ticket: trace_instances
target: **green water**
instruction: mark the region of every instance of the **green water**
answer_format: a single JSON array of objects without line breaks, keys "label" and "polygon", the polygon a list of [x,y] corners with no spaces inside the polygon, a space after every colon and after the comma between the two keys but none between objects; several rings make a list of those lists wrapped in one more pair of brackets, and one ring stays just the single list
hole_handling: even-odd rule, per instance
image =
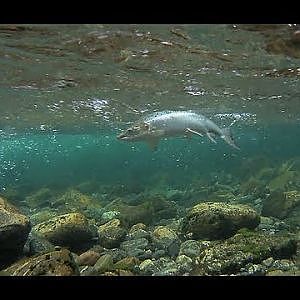
[{"label": "green water", "polygon": [[[91,180],[101,185],[122,186],[128,193],[161,188],[186,189],[199,180],[226,181],[226,175],[231,174],[239,183],[243,181],[240,168],[251,158],[264,157],[271,167],[279,166],[282,162],[299,157],[300,108],[299,103],[299,75],[267,75],[278,70],[296,69],[300,59],[283,54],[274,54],[266,51],[266,45],[272,37],[289,38],[293,26],[283,25],[268,29],[254,30],[238,25],[93,25],[1,25],[0,30],[0,104],[0,189],[4,194],[10,189],[20,189],[25,195],[46,186],[63,190]],[[117,140],[116,135],[130,124],[148,113],[167,109],[190,109],[199,111],[213,120],[221,127],[228,126],[235,118],[239,120],[232,126],[234,136],[241,150],[237,152],[221,140],[215,145],[205,138],[195,137],[191,140],[178,138],[161,141],[158,151],[152,153],[144,143],[125,143]]]}]

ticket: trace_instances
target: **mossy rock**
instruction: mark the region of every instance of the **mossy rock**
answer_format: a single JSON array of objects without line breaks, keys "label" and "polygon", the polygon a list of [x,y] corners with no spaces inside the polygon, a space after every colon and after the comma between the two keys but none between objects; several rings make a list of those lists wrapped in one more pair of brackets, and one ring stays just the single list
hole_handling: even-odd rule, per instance
[{"label": "mossy rock", "polygon": [[109,271],[113,271],[115,268],[112,257],[110,254],[107,254],[103,255],[99,258],[94,266],[89,269],[89,271],[84,275],[92,275],[97,276]]},{"label": "mossy rock", "polygon": [[229,237],[236,233],[241,228],[246,228],[253,229],[259,225],[260,217],[256,211],[249,206],[240,204],[235,205],[231,204],[210,202],[206,202],[197,205],[191,208],[183,219],[181,226],[181,232],[185,235],[192,235],[192,239],[207,239],[212,240],[217,239],[221,239]]},{"label": "mossy rock", "polygon": [[284,219],[285,218],[291,213],[294,208],[300,205],[300,192],[298,191],[290,191],[284,192],[281,190],[277,190],[272,192],[271,192],[269,196],[265,199],[263,203],[262,212],[261,212],[263,216],[267,216],[276,217],[280,219]]},{"label": "mossy rock", "polygon": [[83,215],[85,210],[93,209],[91,208],[97,209],[101,208],[101,205],[98,200],[95,199],[74,189],[69,189],[60,197],[54,200],[51,204],[52,207],[63,207],[67,209],[69,211],[78,211],[78,210],[83,212]]},{"label": "mossy rock", "polygon": [[31,223],[34,225],[44,222],[54,217],[58,216],[58,212],[53,210],[45,209],[40,211],[39,211],[36,213],[31,215],[30,218]]},{"label": "mossy rock", "polygon": [[115,268],[118,269],[125,270],[134,271],[136,267],[140,264],[140,260],[138,258],[134,257],[126,257],[121,260],[115,263]]},{"label": "mossy rock", "polygon": [[179,252],[180,245],[180,241],[176,233],[171,229],[165,226],[157,226],[154,230],[151,236],[152,240],[158,249],[162,249],[166,251],[171,256],[177,256]]},{"label": "mossy rock", "polygon": [[75,252],[84,249],[86,244],[87,245],[92,242],[95,237],[97,237],[97,231],[96,227],[89,223],[88,219],[80,213],[69,213],[52,218],[49,220],[34,226],[33,229],[37,234],[45,238],[55,245],[66,247],[68,247]]},{"label": "mossy rock", "polygon": [[114,219],[100,226],[99,226],[98,230],[99,240],[100,245],[106,248],[115,248],[119,246],[120,244],[125,238],[127,232],[121,225],[121,223],[119,219]]},{"label": "mossy rock", "polygon": [[12,276],[64,276],[79,275],[79,270],[70,251],[66,249],[61,249],[63,250],[49,252],[41,255],[21,260],[3,271]]},{"label": "mossy rock", "polygon": [[172,203],[168,201],[161,197],[153,197],[153,198],[136,205],[130,205],[126,203],[121,199],[119,199],[106,207],[106,210],[113,210],[119,212],[118,218],[121,221],[122,225],[128,228],[137,223],[143,223],[149,225],[162,219],[167,219],[175,217],[177,214],[177,210]]},{"label": "mossy rock", "polygon": [[0,269],[4,267],[10,263],[22,253],[24,245],[26,241],[31,228],[31,224],[28,217],[20,213],[18,209],[14,206],[9,203],[6,199],[0,197]]},{"label": "mossy rock", "polygon": [[198,274],[207,275],[234,274],[247,264],[252,263],[258,264],[269,257],[273,257],[274,259],[291,258],[296,252],[297,248],[297,244],[295,240],[285,236],[268,235],[244,229],[239,231],[236,235],[222,242],[214,242],[211,247],[208,248],[203,251],[198,258]]},{"label": "mossy rock", "polygon": [[52,197],[54,197],[53,193],[52,192],[49,188],[43,187],[32,194],[26,197],[25,200],[26,204],[31,208],[39,208],[49,206],[51,202]]}]

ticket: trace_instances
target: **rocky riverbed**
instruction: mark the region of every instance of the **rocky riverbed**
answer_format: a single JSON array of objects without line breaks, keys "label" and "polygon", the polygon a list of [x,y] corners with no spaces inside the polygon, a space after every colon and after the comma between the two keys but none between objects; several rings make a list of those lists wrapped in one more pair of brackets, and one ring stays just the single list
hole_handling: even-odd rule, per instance
[{"label": "rocky riverbed", "polygon": [[[292,162],[286,162],[276,168],[261,167],[253,174],[239,183],[232,177],[230,184],[217,184],[198,187],[198,191],[183,192],[178,190],[170,190],[150,192],[145,191],[135,195],[119,193],[117,188],[109,194],[94,191],[95,184],[84,183],[59,192],[44,187],[27,195],[23,201],[17,202],[16,193],[10,192],[0,198],[0,262],[2,275],[21,276],[55,275],[62,276],[119,276],[142,275],[146,276],[187,275],[231,275],[242,276],[257,275],[261,276],[300,275],[300,259],[299,244],[300,240],[299,205],[299,172],[293,169]],[[201,194],[205,188],[210,191],[204,198]],[[198,201],[190,195],[197,195]]]}]

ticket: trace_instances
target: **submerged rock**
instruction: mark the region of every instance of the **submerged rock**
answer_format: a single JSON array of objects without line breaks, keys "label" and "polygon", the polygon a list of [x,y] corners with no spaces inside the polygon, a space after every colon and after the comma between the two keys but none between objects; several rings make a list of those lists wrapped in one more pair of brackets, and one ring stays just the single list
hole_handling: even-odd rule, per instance
[{"label": "submerged rock", "polygon": [[201,241],[191,240],[187,240],[181,244],[180,247],[179,255],[183,255],[187,256],[191,258],[194,258],[200,255],[201,252],[205,249],[209,247],[210,243],[209,241]]},{"label": "submerged rock", "polygon": [[30,215],[30,220],[33,225],[35,225],[46,221],[50,219],[59,215],[58,212],[51,210],[47,209],[43,209],[45,210],[42,210]]},{"label": "submerged rock", "polygon": [[0,197],[0,269],[4,267],[10,263],[18,257],[23,252],[23,248],[26,241],[31,228],[29,218],[19,212],[17,208],[10,204],[5,199]]},{"label": "submerged rock", "polygon": [[241,228],[246,228],[253,229],[259,225],[260,218],[257,212],[249,206],[240,204],[235,205],[231,204],[208,202],[206,203],[202,203],[192,207],[182,221],[181,232],[186,235],[191,235],[195,239],[222,239],[233,235]]},{"label": "submerged rock", "polygon": [[292,211],[294,208],[300,205],[300,192],[298,191],[292,191],[284,192],[280,190],[276,190],[276,191],[271,192],[269,196],[267,197],[263,203],[262,211],[262,215],[265,216],[272,217],[276,217],[280,219],[286,218]]},{"label": "submerged rock", "polygon": [[139,273],[142,275],[163,276],[179,275],[180,271],[179,272],[178,266],[175,261],[168,257],[163,257],[156,260],[145,259],[139,266]]},{"label": "submerged rock", "polygon": [[95,271],[99,273],[104,273],[102,272],[108,271],[114,269],[113,265],[113,261],[112,257],[108,254],[104,254],[106,255],[101,256],[97,261],[94,267]]},{"label": "submerged rock", "polygon": [[55,217],[45,222],[38,224],[33,227],[33,231],[39,235],[45,238],[55,245],[66,247],[68,247],[75,252],[85,248],[89,246],[93,243],[95,238],[97,238],[97,231],[95,226],[91,225],[87,219],[83,215],[79,213],[69,213],[71,214],[66,214]]},{"label": "submerged rock", "polygon": [[114,263],[115,263],[121,260],[126,257],[127,257],[127,255],[126,251],[123,250],[118,248],[115,248],[111,249],[105,249],[102,254],[104,253],[105,254],[109,254],[112,258]]},{"label": "submerged rock", "polygon": [[87,251],[81,254],[76,258],[76,262],[79,266],[86,265],[92,266],[95,265],[95,264],[100,257],[101,255],[97,252],[90,250]]},{"label": "submerged rock", "polygon": [[126,234],[126,230],[122,227],[119,219],[114,219],[100,226],[99,226],[98,230],[99,240],[100,243],[103,247],[108,248],[114,248],[119,247],[120,243],[125,239]]},{"label": "submerged rock", "polygon": [[182,273],[188,273],[192,271],[194,267],[194,263],[192,259],[189,257],[185,255],[179,255],[176,259],[176,263],[178,267],[178,270]]},{"label": "submerged rock", "polygon": [[173,217],[177,215],[177,208],[171,202],[166,200],[162,197],[153,197],[152,199],[146,200],[142,203],[135,205],[129,205],[125,203],[120,199],[117,200],[107,205],[106,210],[111,211],[119,212],[118,217],[121,221],[122,225],[128,228],[135,224],[139,223],[143,223],[147,225],[151,224],[162,219],[168,219]]},{"label": "submerged rock", "polygon": [[198,274],[204,275],[209,274],[209,275],[232,274],[236,273],[243,267],[250,263],[259,264],[269,257],[278,258],[291,258],[296,252],[297,246],[296,241],[288,237],[263,234],[243,229],[234,236],[222,242],[214,242],[211,247],[204,250],[197,259],[198,263]]},{"label": "submerged rock", "polygon": [[170,256],[177,256],[179,251],[180,243],[180,241],[177,235],[174,231],[170,229],[165,226],[159,226],[157,227],[156,227],[151,236],[154,243],[157,247],[158,249],[162,249],[166,251]]},{"label": "submerged rock", "polygon": [[40,255],[36,257],[29,258],[16,263],[5,270],[4,271],[13,276],[40,276],[44,275],[51,276],[62,276],[79,275],[79,270],[70,251],[66,249],[63,249],[58,251],[54,251]]},{"label": "submerged rock", "polygon": [[121,260],[115,263],[115,268],[118,269],[124,270],[128,270],[133,272],[136,271],[136,268],[140,263],[139,259],[135,258],[137,257],[126,257]]},{"label": "submerged rock", "polygon": [[43,187],[32,194],[26,197],[25,200],[26,204],[31,208],[38,208],[43,207],[50,206],[51,200],[53,196],[54,196],[52,191],[49,188]]},{"label": "submerged rock", "polygon": [[97,276],[102,274],[108,271],[112,271],[115,269],[112,257],[108,254],[104,254],[106,255],[102,255],[97,261],[94,266],[87,269],[83,274],[83,275],[88,276],[92,275],[93,276]]},{"label": "submerged rock", "polygon": [[148,240],[144,238],[137,238],[139,239],[128,240],[121,243],[120,248],[126,252],[128,257],[129,256],[136,257],[140,259],[143,259],[151,257],[150,245]]},{"label": "submerged rock", "polygon": [[[84,215],[89,218],[91,214],[96,215],[95,211],[93,214],[94,209],[96,211],[101,210],[101,205],[100,204],[98,200],[94,198],[80,192],[74,189],[68,189],[64,194],[52,201],[51,206],[55,208],[62,208],[69,212],[73,212],[80,211]],[[102,213],[102,212],[103,211],[99,212],[99,219]]]},{"label": "submerged rock", "polygon": [[55,246],[46,239],[40,236],[33,231],[31,231],[26,242],[24,250],[25,249],[27,248],[27,252],[26,255],[31,256],[38,254],[41,254],[47,252],[53,251],[55,250]]}]

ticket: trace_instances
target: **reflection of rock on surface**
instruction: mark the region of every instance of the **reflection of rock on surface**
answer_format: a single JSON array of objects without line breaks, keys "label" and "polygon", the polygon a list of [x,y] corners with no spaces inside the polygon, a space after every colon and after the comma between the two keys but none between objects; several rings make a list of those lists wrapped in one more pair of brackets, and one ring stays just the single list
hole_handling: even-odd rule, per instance
[{"label": "reflection of rock on surface", "polygon": [[15,207],[10,204],[4,199],[0,197],[0,269],[8,263],[15,259],[16,257],[22,253],[23,249],[25,243],[31,228],[29,218],[20,213]]}]

